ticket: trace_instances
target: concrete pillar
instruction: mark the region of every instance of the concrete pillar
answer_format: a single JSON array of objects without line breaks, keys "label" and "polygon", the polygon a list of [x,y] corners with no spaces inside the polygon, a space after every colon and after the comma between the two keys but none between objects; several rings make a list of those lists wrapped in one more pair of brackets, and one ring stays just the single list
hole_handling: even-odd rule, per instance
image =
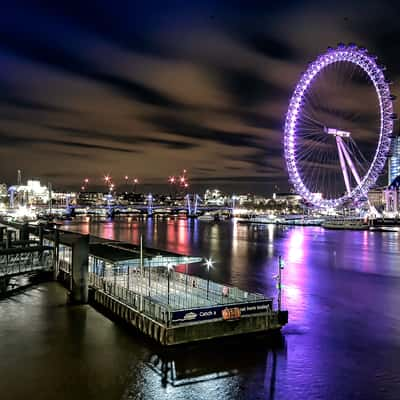
[{"label": "concrete pillar", "polygon": [[28,223],[24,223],[20,229],[19,230],[19,236],[21,241],[28,241],[29,239],[29,228]]},{"label": "concrete pillar", "polygon": [[[59,230],[55,229],[53,233],[54,237],[53,238],[54,247],[53,248],[53,276],[54,280],[57,280],[59,271],[59,245],[60,241]],[[41,245],[43,245],[43,238],[44,237],[40,238],[41,242]],[[43,235],[43,229],[41,231],[43,237]]]},{"label": "concrete pillar", "polygon": [[7,230],[6,242],[6,246],[4,247],[8,248],[12,247],[12,244],[14,232],[13,230]]},{"label": "concrete pillar", "polygon": [[10,278],[8,277],[1,277],[0,280],[0,296],[5,294],[6,293]]},{"label": "concrete pillar", "polygon": [[39,232],[38,231],[39,241],[39,245],[42,246],[43,246],[44,232],[44,228],[42,224],[40,224],[38,228]]},{"label": "concrete pillar", "polygon": [[2,226],[0,228],[0,243],[3,243],[4,239],[5,241],[4,232],[6,231],[6,227]]},{"label": "concrete pillar", "polygon": [[88,303],[88,267],[89,245],[89,235],[82,235],[73,243],[72,250],[72,282],[71,301],[79,303]]}]

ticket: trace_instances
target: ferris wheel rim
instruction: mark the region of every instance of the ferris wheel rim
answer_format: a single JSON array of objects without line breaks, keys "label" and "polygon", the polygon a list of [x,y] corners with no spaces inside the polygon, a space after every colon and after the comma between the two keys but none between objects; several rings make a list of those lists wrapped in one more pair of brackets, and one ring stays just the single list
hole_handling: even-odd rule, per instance
[{"label": "ferris wheel rim", "polygon": [[[382,68],[377,65],[375,56],[368,54],[367,50],[359,48],[354,45],[339,45],[336,49],[330,48],[324,53],[318,56],[315,61],[311,62],[297,84],[290,101],[285,123],[284,134],[284,152],[286,165],[290,180],[298,194],[315,206],[325,208],[335,208],[350,200],[354,201],[365,195],[377,179],[386,162],[387,154],[390,149],[391,137],[393,130],[393,107],[389,85],[385,78]],[[296,125],[301,115],[303,98],[313,83],[314,78],[320,74],[327,66],[341,62],[345,62],[357,65],[367,74],[374,87],[379,103],[380,120],[379,139],[372,162],[360,183],[353,188],[350,193],[331,199],[322,199],[308,189],[300,175],[295,155],[296,131]]]}]

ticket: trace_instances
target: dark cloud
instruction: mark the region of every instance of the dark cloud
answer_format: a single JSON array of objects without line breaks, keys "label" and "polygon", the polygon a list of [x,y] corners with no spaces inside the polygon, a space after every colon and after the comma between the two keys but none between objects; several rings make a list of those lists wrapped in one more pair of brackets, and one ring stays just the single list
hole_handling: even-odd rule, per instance
[{"label": "dark cloud", "polygon": [[282,40],[278,40],[272,36],[267,35],[263,32],[254,32],[248,31],[247,34],[245,32],[242,37],[238,35],[238,40],[242,40],[244,44],[248,46],[252,50],[257,52],[264,56],[286,61],[295,62],[298,56],[296,49],[292,47]]},{"label": "dark cloud", "polygon": [[240,107],[245,107],[249,108],[261,104],[269,99],[279,99],[282,95],[282,91],[280,88],[273,84],[264,80],[257,72],[249,69],[227,68],[218,70],[219,77],[223,90],[232,97],[233,102]]},{"label": "dark cloud", "polygon": [[55,47],[50,43],[44,43],[36,41],[30,36],[25,37],[0,31],[0,49],[6,50],[14,54],[27,60],[43,64],[63,72],[76,75],[94,81],[111,89],[135,101],[150,105],[168,108],[184,107],[184,105],[163,94],[159,91],[149,87],[141,82],[136,82],[132,79],[127,79],[105,70],[100,70],[96,64],[89,62],[75,54],[73,51],[60,47]]},{"label": "dark cloud", "polygon": [[196,144],[185,141],[172,140],[148,136],[132,135],[123,135],[110,132],[108,133],[85,129],[79,129],[63,126],[47,125],[46,127],[52,130],[60,131],[66,134],[74,137],[94,139],[126,144],[132,145],[145,144],[151,144],[160,145],[171,149],[180,150],[185,150],[193,148],[197,146]]},{"label": "dark cloud", "polygon": [[243,162],[248,164],[254,168],[259,171],[263,171],[263,173],[276,172],[282,174],[286,174],[284,167],[283,156],[282,152],[279,148],[275,148],[266,144],[262,147],[261,147],[255,151],[248,153],[236,155],[231,155],[230,160]]},{"label": "dark cloud", "polygon": [[205,172],[214,172],[218,171],[214,168],[200,167],[196,168],[196,171]]},{"label": "dark cloud", "polygon": [[[204,177],[197,177],[192,179],[193,181],[198,182],[229,182],[233,183],[237,182],[242,183],[265,183],[266,179],[262,176],[213,176],[208,178]],[[267,179],[273,181],[273,177],[269,178]]]},{"label": "dark cloud", "polygon": [[63,113],[75,112],[69,109],[56,106],[55,105],[47,104],[37,101],[33,101],[21,98],[14,97],[5,95],[0,95],[0,106],[9,106],[27,111],[40,112]]},{"label": "dark cloud", "polygon": [[[20,164],[34,176],[48,170],[60,186],[73,183],[81,173],[94,178],[109,169],[117,177],[133,170],[143,181],[161,185],[167,174],[189,168],[192,181],[205,188],[208,183],[261,191],[269,190],[268,181],[285,188],[287,179],[283,155],[283,128],[288,104],[295,84],[306,64],[326,48],[340,42],[354,42],[365,45],[387,66],[387,73],[395,82],[392,89],[397,90],[396,78],[400,73],[398,52],[400,33],[397,17],[398,6],[396,2],[360,1],[318,2],[314,0],[267,3],[235,0],[229,2],[155,1],[139,2],[124,0],[113,4],[106,0],[77,4],[63,0],[32,3],[17,0],[1,7],[0,23],[0,143],[5,149],[2,154],[3,179],[11,183]],[[365,153],[373,151],[371,127],[377,121],[362,93],[367,87],[365,78],[354,76],[356,89],[339,98],[334,93],[330,104],[315,96],[313,106],[325,117],[352,123],[362,138],[359,148]],[[36,161],[43,152],[40,165]]]},{"label": "dark cloud", "polygon": [[203,125],[186,120],[180,117],[156,115],[145,119],[145,121],[152,124],[161,134],[164,133],[172,134],[188,138],[214,142],[226,145],[232,146],[255,147],[258,136],[246,133],[237,133],[229,132],[218,129],[213,129]]},{"label": "dark cloud", "polygon": [[119,147],[106,146],[95,144],[80,142],[63,140],[46,138],[28,137],[12,136],[6,133],[0,132],[0,142],[2,146],[17,147],[25,147],[30,146],[36,144],[44,144],[57,145],[65,147],[70,147],[79,149],[101,150],[118,152],[131,153],[137,153],[139,150]]},{"label": "dark cloud", "polygon": [[164,146],[171,149],[178,150],[188,150],[194,148],[199,146],[195,143],[191,143],[186,141],[181,141],[165,139],[152,137],[140,137],[140,136],[136,138],[140,142],[146,144],[151,144]]},{"label": "dark cloud", "polygon": [[237,116],[242,119],[243,122],[250,127],[258,128],[263,129],[270,129],[279,131],[283,131],[285,117],[284,113],[271,116],[264,114],[260,112],[249,110],[239,110],[235,111],[232,111],[232,114]]}]

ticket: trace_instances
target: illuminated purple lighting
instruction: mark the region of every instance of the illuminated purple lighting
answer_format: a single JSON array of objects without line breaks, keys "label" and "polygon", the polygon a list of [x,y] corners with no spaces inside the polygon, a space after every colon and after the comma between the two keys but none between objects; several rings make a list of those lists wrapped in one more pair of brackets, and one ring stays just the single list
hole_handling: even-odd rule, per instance
[{"label": "illuminated purple lighting", "polygon": [[[366,49],[360,48],[354,45],[347,45],[340,44],[336,49],[328,48],[327,52],[319,56],[315,61],[310,63],[307,69],[301,77],[293,93],[286,117],[284,136],[284,144],[285,160],[290,180],[298,194],[315,206],[323,208],[335,208],[350,200],[354,201],[365,195],[377,179],[381,170],[383,169],[390,146],[394,115],[391,95],[388,82],[385,78],[382,69],[376,64],[376,57],[368,54]],[[304,98],[312,84],[315,77],[329,65],[335,63],[350,63],[360,67],[368,76],[374,86],[379,104],[380,116],[380,123],[379,140],[373,160],[364,176],[360,180],[355,187],[342,196],[329,199],[321,198],[318,193],[313,193],[305,184],[300,174],[296,157],[296,126],[301,115]]]}]

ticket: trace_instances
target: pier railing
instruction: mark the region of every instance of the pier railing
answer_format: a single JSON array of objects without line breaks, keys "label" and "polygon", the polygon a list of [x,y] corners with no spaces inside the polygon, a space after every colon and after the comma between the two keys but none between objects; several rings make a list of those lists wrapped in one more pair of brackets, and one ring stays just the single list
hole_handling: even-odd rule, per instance
[{"label": "pier railing", "polygon": [[27,248],[16,248],[3,250],[2,254],[0,256],[0,276],[14,275],[41,270],[49,270],[53,268],[54,262],[52,250],[41,247],[29,247]]},{"label": "pier railing", "polygon": [[139,269],[132,267],[116,267],[103,271],[101,276],[107,280],[157,301],[167,305],[174,310],[186,309],[193,308],[216,305],[226,305],[237,303],[255,302],[261,300],[265,300],[265,296],[255,293],[250,293],[229,285],[224,285],[195,276],[182,273],[175,271],[168,272],[165,268],[144,268],[142,275]]},{"label": "pier railing", "polygon": [[89,285],[97,289],[101,290],[119,300],[123,303],[147,315],[153,319],[164,324],[169,325],[171,321],[171,308],[153,301],[148,298],[121,285],[103,277],[99,276],[94,273],[89,273]]},{"label": "pier railing", "polygon": [[163,268],[148,268],[144,270],[142,275],[138,269],[129,269],[115,268],[102,276],[93,272],[89,272],[89,284],[93,287],[102,291],[159,322],[170,325],[173,312],[203,308],[211,308],[221,306],[254,304],[260,302],[264,302],[268,299],[261,294],[249,293],[238,288],[223,285],[197,277],[177,272],[168,272]]}]

